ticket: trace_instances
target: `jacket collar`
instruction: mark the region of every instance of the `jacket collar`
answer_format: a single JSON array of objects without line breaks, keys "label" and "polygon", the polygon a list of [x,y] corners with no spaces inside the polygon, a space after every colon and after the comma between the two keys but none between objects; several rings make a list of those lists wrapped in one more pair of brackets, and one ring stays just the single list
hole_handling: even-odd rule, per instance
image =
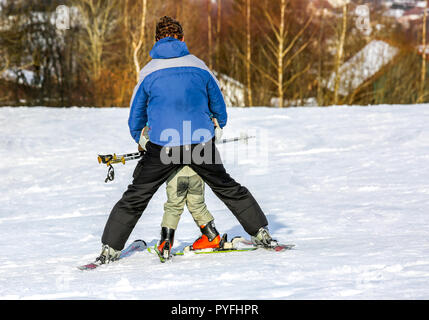
[{"label": "jacket collar", "polygon": [[172,37],[167,37],[157,41],[150,52],[151,58],[156,59],[165,59],[181,57],[189,54],[189,51],[185,42],[183,42]]}]

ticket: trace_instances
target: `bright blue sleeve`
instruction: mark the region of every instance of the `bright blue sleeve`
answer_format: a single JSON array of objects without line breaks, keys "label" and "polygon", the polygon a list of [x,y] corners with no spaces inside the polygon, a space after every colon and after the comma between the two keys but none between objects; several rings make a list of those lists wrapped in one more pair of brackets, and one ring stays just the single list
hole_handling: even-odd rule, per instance
[{"label": "bright blue sleeve", "polygon": [[209,108],[213,115],[213,117],[217,119],[220,127],[222,128],[226,125],[227,121],[227,116],[226,105],[221,91],[217,83],[214,78],[210,75],[209,80],[207,87],[209,100]]},{"label": "bright blue sleeve", "polygon": [[138,143],[140,139],[141,133],[146,124],[148,120],[147,113],[147,103],[148,97],[144,89],[143,81],[139,86],[136,93],[135,93],[131,102],[130,111],[128,122],[129,127],[131,135],[136,142]]}]

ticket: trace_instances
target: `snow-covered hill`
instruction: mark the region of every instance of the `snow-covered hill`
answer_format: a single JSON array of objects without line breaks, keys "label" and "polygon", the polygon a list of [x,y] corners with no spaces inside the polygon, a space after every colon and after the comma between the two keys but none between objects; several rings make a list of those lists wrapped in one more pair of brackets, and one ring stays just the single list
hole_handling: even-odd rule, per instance
[{"label": "snow-covered hill", "polygon": [[[131,299],[429,299],[429,105],[408,106],[346,107],[273,109],[267,108],[229,109],[230,120],[224,135],[230,137],[246,132],[260,137],[246,145],[228,144],[220,147],[230,175],[250,189],[268,216],[271,232],[278,240],[297,244],[295,250],[277,254],[264,251],[179,257],[170,263],[160,264],[157,258],[146,252],[137,254],[123,261],[89,272],[78,271],[76,266],[94,259],[100,252],[100,237],[110,210],[131,180],[134,163],[116,166],[116,180],[105,185],[106,167],[99,165],[96,158],[98,153],[133,152],[136,147],[127,130],[128,109],[98,109],[0,108],[0,299]],[[141,238],[152,244],[158,239],[165,192],[163,186],[154,197],[129,240]],[[208,189],[207,202],[220,232],[232,235],[247,235],[230,212]],[[200,234],[186,210],[177,230],[175,247],[191,244]]]}]

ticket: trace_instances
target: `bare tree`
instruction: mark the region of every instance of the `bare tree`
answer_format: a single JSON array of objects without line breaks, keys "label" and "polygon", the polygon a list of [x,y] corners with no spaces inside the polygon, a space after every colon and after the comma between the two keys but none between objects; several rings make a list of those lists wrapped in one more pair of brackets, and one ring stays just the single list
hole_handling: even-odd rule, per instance
[{"label": "bare tree", "polygon": [[216,38],[216,67],[218,72],[220,72],[220,48],[221,32],[222,12],[222,0],[217,0],[217,19]]},{"label": "bare tree", "polygon": [[211,69],[213,68],[212,57],[212,50],[213,52],[212,45],[212,21],[211,17],[212,5],[211,0],[207,0],[207,14],[208,40],[208,60],[209,68]]},{"label": "bare tree", "polygon": [[[6,46],[2,42],[4,41],[1,41],[0,44],[0,74],[1,74],[6,71],[9,67],[10,63],[10,60],[8,55]],[[0,29],[3,29],[1,25],[1,21],[0,24]]]},{"label": "bare tree", "polygon": [[324,99],[322,89],[323,76],[322,75],[322,69],[323,59],[322,61],[323,53],[322,44],[325,25],[325,11],[323,10],[321,15],[320,16],[320,25],[319,29],[318,46],[318,68],[317,89],[317,102],[320,107],[324,104]]},{"label": "bare tree", "polygon": [[289,3],[287,0],[280,0],[280,19],[277,24],[275,20],[269,11],[269,10],[265,5],[262,11],[268,22],[271,30],[274,35],[274,40],[266,36],[268,52],[263,47],[261,49],[269,62],[276,70],[276,75],[273,75],[263,68],[257,67],[258,71],[265,77],[273,83],[277,89],[277,93],[279,101],[278,107],[284,107],[284,98],[287,87],[292,83],[300,76],[308,71],[310,67],[309,64],[301,70],[290,76],[290,78],[285,82],[284,77],[285,71],[291,64],[310,43],[310,40],[302,41],[300,45],[296,46],[301,37],[311,23],[313,16],[310,16],[301,28],[292,38],[288,43],[289,30],[286,28],[285,21],[286,9]]},{"label": "bare tree", "polygon": [[334,92],[334,102],[333,100],[334,105],[338,104],[338,100],[340,81],[340,74],[339,70],[343,59],[345,38],[347,29],[347,3],[344,3],[343,7],[342,8],[343,13],[342,24],[341,35],[337,43],[337,49],[335,63],[335,69]]},{"label": "bare tree", "polygon": [[251,69],[251,57],[252,59],[251,52],[251,0],[246,0],[246,78],[247,92],[247,96],[248,106],[253,106],[252,86]]},{"label": "bare tree", "polygon": [[423,20],[422,31],[422,64],[421,69],[420,86],[418,98],[417,102],[419,103],[423,103],[424,99],[425,77],[426,79],[426,47],[427,49],[426,42],[426,33],[427,13],[427,1],[424,10]]},{"label": "bare tree", "polygon": [[118,0],[74,0],[73,3],[79,11],[80,17],[80,21],[85,33],[81,44],[82,50],[81,54],[89,77],[92,81],[96,81],[100,79],[102,67],[102,58],[104,53],[104,49],[107,43],[111,40],[110,36],[118,21],[117,12]]},{"label": "bare tree", "polygon": [[[10,61],[7,53],[6,40],[5,42],[3,38],[4,36],[2,33],[2,41],[0,41],[0,75],[9,68]],[[7,26],[5,22],[7,20],[2,17],[0,20],[0,30],[6,30]],[[1,13],[2,6],[0,3],[0,11]]]},{"label": "bare tree", "polygon": [[130,37],[131,50],[131,54],[133,59],[135,76],[137,82],[139,77],[139,73],[141,69],[141,65],[139,57],[139,54],[142,49],[145,42],[146,30],[147,3],[147,0],[141,0],[140,16],[133,16],[133,20],[140,22],[136,28],[132,28],[130,21],[130,12],[134,11],[135,7],[131,8],[129,6],[129,0],[126,0],[125,3],[124,23],[125,29],[125,34]]}]

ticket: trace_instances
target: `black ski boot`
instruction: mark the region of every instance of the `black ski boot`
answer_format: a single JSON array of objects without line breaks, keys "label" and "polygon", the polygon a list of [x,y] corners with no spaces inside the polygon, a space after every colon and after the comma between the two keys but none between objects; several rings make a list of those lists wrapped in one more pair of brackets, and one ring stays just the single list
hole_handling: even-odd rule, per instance
[{"label": "black ski boot", "polygon": [[112,248],[107,245],[103,245],[102,248],[101,254],[96,258],[95,263],[96,264],[100,265],[105,264],[112,262],[113,262],[119,259],[121,252],[121,250],[116,250]]},{"label": "black ski boot", "polygon": [[171,258],[171,250],[173,246],[175,230],[170,228],[164,227],[162,227],[161,232],[161,238],[158,243],[157,246],[157,252],[160,257],[162,262],[162,259],[167,260]]},{"label": "black ski boot", "polygon": [[257,246],[263,247],[270,248],[277,246],[278,244],[277,240],[272,239],[270,235],[267,227],[262,227],[255,236],[251,236],[251,240],[254,245]]}]

